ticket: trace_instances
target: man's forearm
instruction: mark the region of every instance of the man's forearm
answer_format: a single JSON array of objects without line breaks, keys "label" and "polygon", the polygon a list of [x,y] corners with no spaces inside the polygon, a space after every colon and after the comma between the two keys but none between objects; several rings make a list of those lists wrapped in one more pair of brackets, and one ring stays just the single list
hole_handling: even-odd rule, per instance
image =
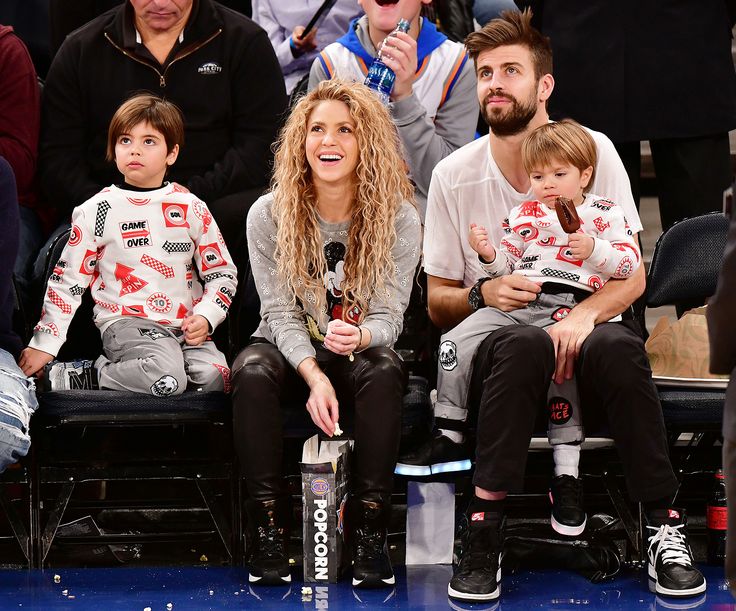
[{"label": "man's forearm", "polygon": [[624,280],[611,279],[599,290],[579,304],[574,308],[594,315],[595,325],[605,322],[622,313],[634,303],[643,293],[646,287],[646,281],[643,264],[632,276]]},{"label": "man's forearm", "polygon": [[439,329],[451,328],[466,318],[471,312],[468,300],[469,289],[461,286],[448,286],[444,280],[428,276],[428,306],[430,319]]}]

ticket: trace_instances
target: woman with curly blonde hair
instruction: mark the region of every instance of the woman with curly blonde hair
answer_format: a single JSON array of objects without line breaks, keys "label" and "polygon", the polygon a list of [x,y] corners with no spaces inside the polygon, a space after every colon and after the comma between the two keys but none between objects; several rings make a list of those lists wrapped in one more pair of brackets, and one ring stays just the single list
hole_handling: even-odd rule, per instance
[{"label": "woman with curly blonde hair", "polygon": [[420,253],[421,225],[395,128],[385,108],[367,87],[333,80],[323,82],[295,105],[276,146],[274,179],[271,191],[255,203],[248,215],[247,234],[252,271],[261,303],[261,323],[250,342],[233,364],[234,438],[245,473],[250,500],[247,507],[254,544],[250,560],[250,582],[271,585],[290,582],[287,550],[289,499],[282,480],[282,407],[304,401],[314,424],[328,436],[339,434],[339,417],[353,425],[355,447],[348,512],[353,529],[353,586],[370,587],[394,584],[394,576],[385,547],[392,478],[400,436],[400,414],[407,373],[392,347],[400,334]]}]

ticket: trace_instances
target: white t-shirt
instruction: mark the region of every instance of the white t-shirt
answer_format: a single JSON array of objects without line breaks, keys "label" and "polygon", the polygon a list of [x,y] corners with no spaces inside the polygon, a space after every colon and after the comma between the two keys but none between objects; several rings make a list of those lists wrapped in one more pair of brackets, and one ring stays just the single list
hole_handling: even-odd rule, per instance
[{"label": "white t-shirt", "polygon": [[[472,286],[478,279],[487,275],[481,267],[477,254],[471,248],[468,241],[469,227],[472,222],[485,226],[494,245],[498,245],[504,235],[502,225],[512,208],[527,200],[534,199],[531,189],[525,193],[518,193],[503,176],[491,154],[489,136],[485,136],[466,145],[439,162],[434,170],[429,190],[424,240],[424,268],[427,274],[450,280],[462,280],[464,287]],[[624,167],[611,141],[603,133],[588,130],[596,142],[598,154],[595,179],[590,186],[590,191],[617,202],[623,209],[628,224],[634,235],[643,229],[634,202],[628,177]]]}]

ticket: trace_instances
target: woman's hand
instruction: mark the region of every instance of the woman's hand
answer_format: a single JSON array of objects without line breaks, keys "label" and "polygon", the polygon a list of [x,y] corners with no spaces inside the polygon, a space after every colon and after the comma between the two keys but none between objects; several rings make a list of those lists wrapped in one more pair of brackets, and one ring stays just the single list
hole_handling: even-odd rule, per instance
[{"label": "woman's hand", "polygon": [[54,357],[50,354],[40,350],[29,347],[26,347],[21,353],[18,364],[25,376],[31,376],[40,372],[42,373],[43,367],[48,363],[52,361]]},{"label": "woman's hand", "polygon": [[322,379],[317,380],[313,385],[310,385],[310,395],[306,404],[306,408],[315,424],[330,437],[334,435],[335,425],[339,420],[339,412],[338,403],[334,389],[328,378],[322,374]]},{"label": "woman's hand", "polygon": [[336,424],[339,420],[339,414],[338,403],[334,389],[330,381],[320,368],[314,357],[307,357],[298,365],[297,371],[305,381],[310,389],[310,394],[306,404],[307,411],[315,424],[329,436],[333,436]]},{"label": "woman's hand", "polygon": [[324,343],[325,348],[339,355],[348,355],[356,351],[360,348],[361,332],[358,327],[338,319],[329,322],[325,336]]}]

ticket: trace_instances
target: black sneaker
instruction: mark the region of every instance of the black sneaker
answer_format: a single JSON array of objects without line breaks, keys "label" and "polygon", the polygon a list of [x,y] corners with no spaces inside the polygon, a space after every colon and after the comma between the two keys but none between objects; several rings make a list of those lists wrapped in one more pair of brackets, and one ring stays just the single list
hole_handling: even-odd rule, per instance
[{"label": "black sneaker", "polygon": [[503,541],[503,533],[502,514],[491,512],[475,512],[463,517],[462,548],[459,561],[448,587],[448,596],[465,601],[488,601],[497,599],[500,595],[501,567],[501,560]]},{"label": "black sneaker", "polygon": [[581,478],[576,478],[570,475],[555,476],[552,481],[549,492],[549,497],[552,504],[551,519],[552,528],[560,534],[568,536],[578,536],[584,531],[586,523],[586,514],[583,508],[583,484]]},{"label": "black sneaker", "polygon": [[358,588],[373,588],[391,586],[395,584],[395,578],[388,554],[387,541],[387,530],[390,508],[389,503],[360,499],[350,501],[353,505],[351,512],[355,523],[353,535],[354,539],[353,548],[353,571],[352,586]]},{"label": "black sneaker", "polygon": [[270,586],[291,584],[291,578],[287,549],[288,529],[289,499],[276,499],[267,501],[249,501],[247,506],[249,521],[248,527],[253,540],[254,548],[250,556],[249,565],[249,584]]},{"label": "black sneaker", "polygon": [[693,596],[706,591],[706,581],[703,575],[693,564],[692,552],[688,540],[686,511],[680,508],[656,510],[649,514],[648,534],[648,575],[650,582],[650,589],[660,595],[679,597]]},{"label": "black sneaker", "polygon": [[92,360],[78,360],[67,362],[63,362],[54,360],[48,363],[44,368],[44,375],[42,383],[43,390],[50,391],[75,390],[94,390],[99,388],[96,369]]},{"label": "black sneaker", "polygon": [[444,435],[438,433],[427,442],[414,451],[399,458],[395,470],[395,474],[410,476],[425,476],[450,472],[465,471],[471,469],[471,462],[463,445],[454,442]]}]

